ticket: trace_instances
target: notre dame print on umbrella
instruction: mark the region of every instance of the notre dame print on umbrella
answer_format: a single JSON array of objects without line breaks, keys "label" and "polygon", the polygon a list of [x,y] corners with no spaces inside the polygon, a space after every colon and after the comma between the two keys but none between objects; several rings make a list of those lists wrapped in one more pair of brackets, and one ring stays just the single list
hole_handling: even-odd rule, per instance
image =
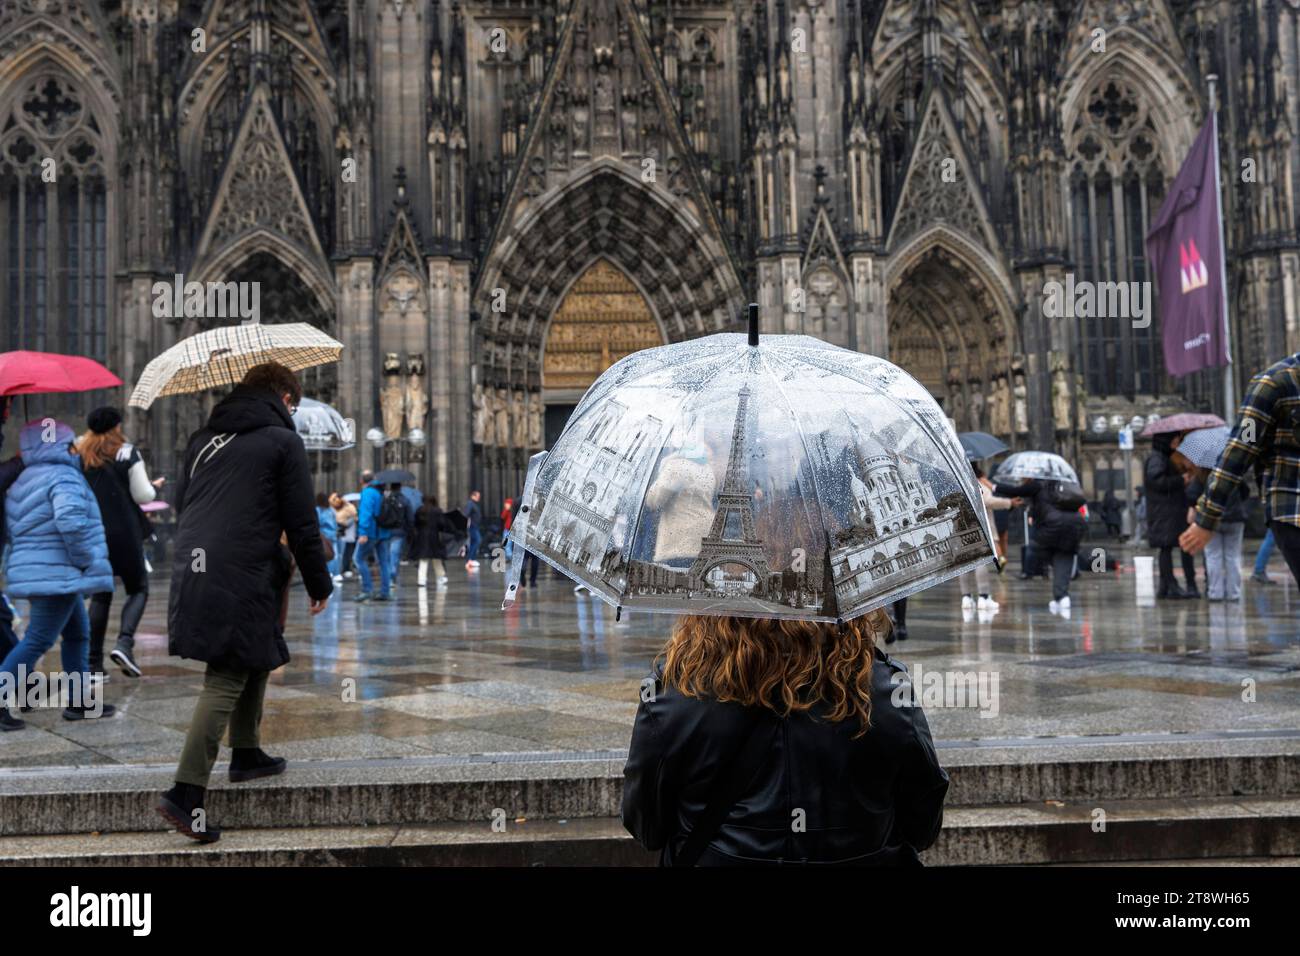
[{"label": "notre dame print on umbrella", "polygon": [[[552,450],[533,457],[512,537],[524,547],[619,608],[684,613],[842,621],[952,577],[992,558],[991,535],[966,456],[942,410],[918,382],[883,359],[837,348],[808,336],[765,336],[759,345],[755,333],[719,335],[635,353],[608,369],[586,394]],[[516,548],[503,607],[513,604],[523,549]]]}]

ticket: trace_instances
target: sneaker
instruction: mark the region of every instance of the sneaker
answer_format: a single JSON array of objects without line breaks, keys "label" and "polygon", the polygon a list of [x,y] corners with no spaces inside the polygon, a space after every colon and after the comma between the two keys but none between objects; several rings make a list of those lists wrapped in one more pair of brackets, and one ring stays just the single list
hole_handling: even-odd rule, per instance
[{"label": "sneaker", "polygon": [[438,587],[445,587],[448,582],[448,576],[439,576],[436,583]]},{"label": "sneaker", "polygon": [[1060,611],[1067,612],[1071,609],[1071,600],[1068,595],[1056,602]]},{"label": "sneaker", "polygon": [[[125,676],[133,678],[139,678],[143,672],[134,660],[130,648],[119,645],[110,654],[110,659],[119,666]],[[105,679],[109,676],[105,674]]]},{"label": "sneaker", "polygon": [[975,598],[971,595],[963,595],[961,602],[961,606],[962,610],[971,610],[975,608]]},{"label": "sneaker", "polygon": [[372,596],[369,592],[365,592],[363,591],[354,596],[353,600],[358,603],[365,603],[370,601]]},{"label": "sneaker", "polygon": [[156,809],[178,832],[201,843],[214,843],[220,839],[221,829],[207,822],[203,806],[203,789],[180,784],[162,795]]},{"label": "sneaker", "polygon": [[103,704],[98,715],[92,713],[92,708],[83,705],[66,707],[62,712],[63,720],[72,721],[109,718],[113,716],[116,710],[115,706],[110,704]]},{"label": "sneaker", "polygon": [[17,731],[24,729],[26,725],[24,720],[13,717],[9,712],[7,708],[0,708],[0,732]]},{"label": "sneaker", "polygon": [[92,668],[87,674],[88,682],[93,685],[101,685],[110,679],[110,674],[101,670],[96,670]]},{"label": "sneaker", "polygon": [[976,612],[973,607],[969,607],[963,604],[961,611],[961,618],[963,623],[970,623],[974,621],[976,616]]},{"label": "sneaker", "polygon": [[389,602],[393,599],[390,594],[379,594],[373,598],[374,601],[379,602]]},{"label": "sneaker", "polygon": [[1048,608],[1050,613],[1056,615],[1060,609],[1059,604],[1055,599],[1049,602]]},{"label": "sneaker", "polygon": [[1265,573],[1252,573],[1250,580],[1254,583],[1269,586],[1274,586],[1278,584]]},{"label": "sneaker", "polygon": [[228,774],[229,782],[236,783],[277,775],[284,772],[287,766],[287,760],[282,757],[271,757],[259,748],[252,748],[251,750],[237,749],[233,752]]},{"label": "sneaker", "polygon": [[344,582],[344,576],[337,574],[332,577],[333,584],[340,585]]},{"label": "sneaker", "polygon": [[350,579],[354,576],[352,571],[346,571],[343,575],[343,579]]},{"label": "sneaker", "polygon": [[999,609],[1000,605],[988,595],[979,595],[977,605],[978,610],[985,611],[995,611]]}]

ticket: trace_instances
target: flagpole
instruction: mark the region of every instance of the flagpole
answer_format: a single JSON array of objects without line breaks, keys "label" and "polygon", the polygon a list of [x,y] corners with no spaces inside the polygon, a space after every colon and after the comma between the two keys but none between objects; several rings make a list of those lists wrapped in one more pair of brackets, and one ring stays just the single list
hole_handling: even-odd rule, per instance
[{"label": "flagpole", "polygon": [[1231,424],[1235,421],[1237,406],[1237,396],[1233,378],[1233,358],[1231,329],[1228,307],[1228,286],[1226,270],[1227,256],[1223,215],[1221,172],[1217,115],[1217,73],[1206,76],[1209,89],[1209,105],[1213,136],[1213,165],[1215,188],[1216,212],[1219,234],[1224,350],[1226,361],[1223,371],[1224,420]]}]

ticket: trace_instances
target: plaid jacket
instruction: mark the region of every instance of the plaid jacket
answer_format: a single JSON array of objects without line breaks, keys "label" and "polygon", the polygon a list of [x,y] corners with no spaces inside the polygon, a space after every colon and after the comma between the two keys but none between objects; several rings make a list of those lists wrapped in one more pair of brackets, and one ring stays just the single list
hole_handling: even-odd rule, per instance
[{"label": "plaid jacket", "polygon": [[1252,467],[1263,473],[1263,499],[1268,519],[1300,526],[1300,441],[1296,433],[1300,426],[1300,352],[1259,373],[1251,381],[1227,445],[1208,481],[1205,492],[1196,504],[1196,523],[1208,530],[1216,529],[1237,488]]}]

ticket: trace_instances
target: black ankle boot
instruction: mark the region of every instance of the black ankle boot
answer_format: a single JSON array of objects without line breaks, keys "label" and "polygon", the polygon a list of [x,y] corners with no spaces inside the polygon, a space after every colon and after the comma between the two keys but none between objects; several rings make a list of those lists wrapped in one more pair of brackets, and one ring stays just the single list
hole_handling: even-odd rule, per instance
[{"label": "black ankle boot", "polygon": [[204,806],[205,789],[194,785],[177,782],[173,788],[163,793],[156,810],[181,833],[201,843],[213,843],[220,839],[221,829],[207,821]]},{"label": "black ankle boot", "polygon": [[229,771],[229,781],[240,782],[281,774],[286,769],[287,763],[285,758],[269,756],[259,748],[234,748]]}]

